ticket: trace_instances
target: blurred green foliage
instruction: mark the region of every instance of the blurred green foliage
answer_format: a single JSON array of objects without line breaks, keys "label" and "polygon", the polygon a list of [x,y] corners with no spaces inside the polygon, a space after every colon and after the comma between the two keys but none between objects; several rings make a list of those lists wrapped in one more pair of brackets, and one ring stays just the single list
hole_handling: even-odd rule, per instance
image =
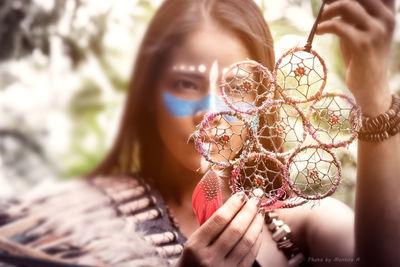
[{"label": "blurred green foliage", "polygon": [[[68,177],[75,177],[89,172],[101,159],[106,152],[107,149],[104,144],[105,135],[104,130],[99,125],[97,121],[97,117],[99,113],[104,112],[106,103],[101,100],[101,88],[91,80],[85,80],[82,84],[82,88],[75,94],[71,100],[69,110],[71,117],[75,124],[73,130],[72,135],[71,150],[72,156],[67,156],[64,158],[66,166],[65,172]],[[82,140],[94,136],[96,151],[85,148],[82,144]]]}]

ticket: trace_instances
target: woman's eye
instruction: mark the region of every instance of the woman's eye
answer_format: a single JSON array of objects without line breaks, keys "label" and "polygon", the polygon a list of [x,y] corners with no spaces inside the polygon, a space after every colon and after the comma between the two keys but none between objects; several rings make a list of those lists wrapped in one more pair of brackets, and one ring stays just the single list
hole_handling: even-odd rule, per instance
[{"label": "woman's eye", "polygon": [[198,89],[195,83],[191,82],[192,81],[182,80],[178,80],[173,83],[173,87],[178,90],[196,90]]}]

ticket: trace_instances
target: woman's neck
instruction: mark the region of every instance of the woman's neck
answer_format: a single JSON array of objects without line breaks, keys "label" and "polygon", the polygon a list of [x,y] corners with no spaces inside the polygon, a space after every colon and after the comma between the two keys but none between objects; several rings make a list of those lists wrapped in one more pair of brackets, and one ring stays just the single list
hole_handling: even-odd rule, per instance
[{"label": "woman's neck", "polygon": [[198,172],[189,170],[185,168],[173,159],[172,156],[167,153],[165,153],[162,161],[160,170],[159,175],[156,180],[156,184],[158,189],[166,202],[169,203],[174,202],[174,204],[179,205],[185,203],[189,200],[191,201],[191,196],[194,189],[200,180],[202,176],[202,174]]}]

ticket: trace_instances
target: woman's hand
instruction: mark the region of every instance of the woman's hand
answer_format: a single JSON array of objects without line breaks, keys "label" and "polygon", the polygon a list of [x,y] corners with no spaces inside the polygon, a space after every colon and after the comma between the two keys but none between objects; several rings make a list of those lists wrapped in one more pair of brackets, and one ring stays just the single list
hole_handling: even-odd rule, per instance
[{"label": "woman's hand", "polygon": [[238,193],[229,198],[224,205],[220,208],[200,227],[192,234],[186,243],[181,257],[177,266],[251,266],[257,256],[262,240],[262,232],[264,215],[257,213],[259,203],[257,199],[253,198],[245,203],[245,195]]},{"label": "woman's hand", "polygon": [[395,15],[394,0],[326,0],[327,5],[322,13],[321,20],[317,29],[317,34],[332,33],[338,35],[340,39],[340,43],[347,70],[346,77],[346,81],[347,85],[355,97],[357,102],[361,107],[364,114],[374,116],[387,111],[391,104],[391,95],[387,80],[389,53],[395,25]]}]

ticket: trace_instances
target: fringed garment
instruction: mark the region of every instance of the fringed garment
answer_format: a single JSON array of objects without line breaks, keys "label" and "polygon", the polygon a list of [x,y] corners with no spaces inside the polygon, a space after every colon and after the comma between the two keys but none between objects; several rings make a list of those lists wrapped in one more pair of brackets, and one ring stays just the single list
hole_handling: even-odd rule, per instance
[{"label": "fringed garment", "polygon": [[92,266],[169,266],[174,264],[181,253],[186,239],[172,222],[160,194],[152,187],[137,175],[112,177],[100,177],[92,179],[79,179],[61,183],[43,185],[39,186],[21,199],[12,199],[0,201],[0,260],[12,255],[17,258],[58,262]]}]

